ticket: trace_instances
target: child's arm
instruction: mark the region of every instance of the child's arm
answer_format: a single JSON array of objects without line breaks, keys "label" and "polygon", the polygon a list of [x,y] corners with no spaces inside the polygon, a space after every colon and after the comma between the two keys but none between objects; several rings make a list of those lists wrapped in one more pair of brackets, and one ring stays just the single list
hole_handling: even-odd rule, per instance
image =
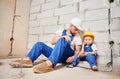
[{"label": "child's arm", "polygon": [[80,46],[76,46],[76,50],[74,55],[72,56],[74,57],[78,56],[80,53],[82,48],[81,44]]},{"label": "child's arm", "polygon": [[85,55],[89,54],[93,54],[96,55],[97,53],[96,49],[95,51],[91,52],[85,52]]},{"label": "child's arm", "polygon": [[95,51],[89,53],[96,55],[97,53],[96,49]]}]

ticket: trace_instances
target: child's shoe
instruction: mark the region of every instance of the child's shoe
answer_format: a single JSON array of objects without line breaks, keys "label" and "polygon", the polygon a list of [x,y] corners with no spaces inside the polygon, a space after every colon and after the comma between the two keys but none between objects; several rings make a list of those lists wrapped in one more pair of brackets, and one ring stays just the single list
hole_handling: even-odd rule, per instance
[{"label": "child's shoe", "polygon": [[97,66],[92,66],[92,70],[95,71],[97,71],[97,69],[98,71]]},{"label": "child's shoe", "polygon": [[78,61],[76,64],[76,62],[72,62],[74,63],[67,65],[67,67],[72,68],[77,66],[78,65]]},{"label": "child's shoe", "polygon": [[74,64],[68,64],[70,65],[66,65],[66,67],[71,68],[75,67],[72,65]]}]

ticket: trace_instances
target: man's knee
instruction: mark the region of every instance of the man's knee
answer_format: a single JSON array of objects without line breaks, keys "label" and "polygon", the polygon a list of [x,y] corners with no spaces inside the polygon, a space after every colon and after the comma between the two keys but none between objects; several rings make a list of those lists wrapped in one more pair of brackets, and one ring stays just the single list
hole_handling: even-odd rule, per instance
[{"label": "man's knee", "polygon": [[44,43],[42,42],[38,42],[34,45],[44,45]]},{"label": "man's knee", "polygon": [[57,41],[65,41],[65,38],[61,38]]},{"label": "man's knee", "polygon": [[59,39],[58,39],[57,43],[67,43],[67,41],[65,41],[65,38],[61,38]]}]

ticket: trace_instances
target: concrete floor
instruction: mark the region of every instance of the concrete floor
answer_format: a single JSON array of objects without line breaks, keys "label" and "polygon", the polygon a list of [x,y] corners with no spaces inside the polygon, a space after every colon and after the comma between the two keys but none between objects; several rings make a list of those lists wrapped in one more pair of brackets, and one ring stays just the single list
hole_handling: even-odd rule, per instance
[{"label": "concrete floor", "polygon": [[104,72],[98,71],[96,72],[89,69],[86,69],[78,67],[72,68],[68,68],[62,65],[57,65],[56,69],[53,71],[47,73],[41,74],[36,74],[32,72],[33,68],[13,68],[9,66],[9,62],[14,59],[0,59],[0,63],[1,61],[2,63],[0,66],[0,79],[101,79],[99,78],[104,79],[120,79],[120,72]]}]

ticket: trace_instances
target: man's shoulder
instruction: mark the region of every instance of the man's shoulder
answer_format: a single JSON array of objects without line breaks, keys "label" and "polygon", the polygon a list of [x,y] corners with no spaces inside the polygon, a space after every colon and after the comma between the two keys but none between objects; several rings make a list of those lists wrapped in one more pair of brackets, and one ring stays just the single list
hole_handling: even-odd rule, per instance
[{"label": "man's shoulder", "polygon": [[55,34],[61,35],[64,29],[60,29],[56,31]]}]

